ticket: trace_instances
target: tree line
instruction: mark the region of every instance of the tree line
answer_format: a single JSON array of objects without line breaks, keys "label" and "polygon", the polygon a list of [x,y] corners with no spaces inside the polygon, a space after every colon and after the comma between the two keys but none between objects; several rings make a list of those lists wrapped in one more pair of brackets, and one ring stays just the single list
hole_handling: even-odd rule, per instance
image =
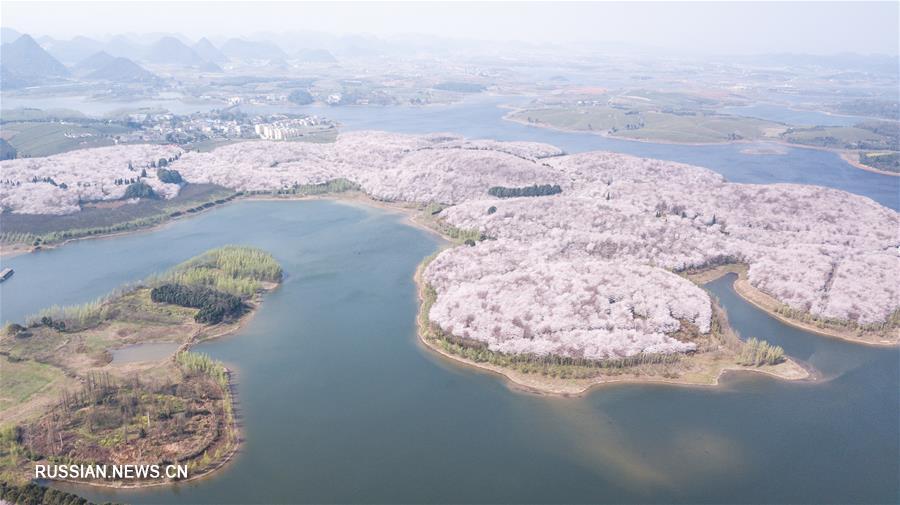
[{"label": "tree line", "polygon": [[522,187],[509,187],[497,186],[491,187],[488,191],[489,195],[501,198],[528,197],[547,196],[562,193],[561,185],[552,185],[546,184],[544,185],[537,185]]},{"label": "tree line", "polygon": [[239,316],[245,307],[239,297],[226,293],[200,286],[189,286],[180,284],[166,283],[151,289],[151,301],[158,303],[167,303],[190,308],[199,308],[200,310],[194,317],[195,321],[204,324],[216,324],[224,320]]},{"label": "tree line", "polygon": [[754,337],[747,340],[742,347],[738,362],[743,365],[750,366],[774,365],[784,361],[784,351],[782,347],[778,346],[774,346],[765,341]]},{"label": "tree line", "polygon": [[90,505],[94,502],[90,502],[84,498],[74,494],[38,485],[32,482],[19,486],[4,481],[0,483],[0,500],[4,503],[27,505]]}]

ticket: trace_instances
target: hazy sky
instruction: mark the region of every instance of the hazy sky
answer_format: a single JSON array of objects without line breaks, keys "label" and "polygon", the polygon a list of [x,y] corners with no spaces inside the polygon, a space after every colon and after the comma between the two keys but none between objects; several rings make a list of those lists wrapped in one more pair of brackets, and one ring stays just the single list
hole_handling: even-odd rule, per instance
[{"label": "hazy sky", "polygon": [[794,52],[823,54],[848,51],[897,54],[900,35],[900,2],[794,2],[790,3],[756,2],[752,3],[612,2],[527,2],[344,3],[258,2],[100,2],[16,2],[3,0],[0,6],[3,26],[34,34],[66,38],[80,34],[94,36],[125,32],[179,32],[190,37],[250,35],[255,32],[309,30],[340,34],[367,33],[383,36],[416,33],[447,37],[548,42],[594,41],[635,43],[678,50],[720,53]]}]

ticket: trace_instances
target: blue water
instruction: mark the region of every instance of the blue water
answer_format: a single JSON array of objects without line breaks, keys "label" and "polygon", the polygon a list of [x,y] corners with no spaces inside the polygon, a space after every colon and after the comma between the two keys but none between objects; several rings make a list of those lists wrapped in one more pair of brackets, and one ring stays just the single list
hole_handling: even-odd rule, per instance
[{"label": "blue water", "polygon": [[512,392],[503,379],[444,361],[418,344],[415,335],[416,298],[412,274],[419,261],[441,245],[432,234],[405,225],[397,214],[323,201],[243,201],[150,232],[70,244],[60,249],[10,258],[17,276],[0,286],[3,317],[27,313],[49,304],[88,300],[115,285],[136,280],[214,246],[237,242],[269,249],[286,270],[283,285],[266,296],[259,313],[237,334],[198,347],[237,370],[238,408],[246,440],[237,459],[214,477],[177,486],[128,491],[78,487],[74,490],[94,500],[139,503],[803,503],[883,503],[897,501],[900,464],[899,349],[875,349],[817,336],[781,324],[734,295],[727,277],[707,286],[721,301],[736,329],[745,337],[758,336],[785,347],[788,354],[819,369],[819,381],[794,383],[746,373],[726,375],[718,388],[624,385],[599,388],[583,398],[554,398]]},{"label": "blue water", "polygon": [[778,122],[794,126],[853,126],[868,119],[862,117],[831,114],[815,111],[801,110],[779,105],[766,103],[762,103],[746,106],[737,106],[725,107],[719,110],[720,113],[761,119]]},{"label": "blue water", "polygon": [[[530,99],[525,97],[476,97],[457,104],[420,107],[331,107],[320,105],[280,108],[294,112],[324,116],[341,122],[343,130],[380,130],[404,133],[450,132],[474,138],[544,142],[558,147],[569,153],[602,150],[618,152],[642,157],[662,159],[686,163],[714,170],[733,182],[761,184],[776,183],[811,184],[834,188],[866,196],[889,208],[900,209],[900,178],[864,171],[851,166],[833,152],[768,143],[697,145],[664,144],[617,139],[594,134],[566,132],[515,123],[502,118],[510,110],[500,106],[506,104],[526,106]],[[778,154],[750,154],[761,150]],[[254,108],[249,110],[274,110]]]},{"label": "blue water", "polygon": [[[546,142],[571,153],[604,150],[693,164],[714,170],[733,182],[750,183],[794,183],[826,186],[866,196],[889,208],[900,209],[900,178],[860,170],[846,163],[835,153],[815,149],[790,147],[768,143],[700,145],[663,144],[610,138],[594,134],[565,132],[515,123],[502,118],[509,110],[502,105],[527,106],[532,97],[478,95],[455,104],[418,107],[410,106],[375,107],[365,106],[333,107],[317,104],[306,106],[281,105],[275,106],[241,106],[244,111],[255,113],[272,113],[283,112],[313,114],[340,121],[343,130],[380,130],[404,133],[450,132],[473,138]],[[69,96],[36,98],[24,96],[3,95],[3,107],[69,108],[97,115],[127,106],[165,107],[179,113],[207,110],[216,105],[184,103],[178,100],[148,100],[131,103],[88,101],[85,97]],[[848,118],[813,112],[811,117]],[[808,113],[790,111],[797,117]],[[753,110],[768,110],[764,104]],[[760,151],[778,154],[751,154]]]},{"label": "blue water", "polygon": [[[642,503],[896,503],[900,494],[900,350],[860,346],[810,334],[782,324],[735,296],[727,277],[707,286],[728,311],[733,325],[745,337],[756,336],[783,346],[789,356],[813,365],[822,375],[816,382],[789,383],[751,374],[728,374],[717,389],[630,385],[601,388],[582,398],[548,398],[512,392],[502,379],[445,362],[420,347],[415,340],[415,293],[411,275],[422,258],[440,246],[434,236],[404,225],[396,214],[321,201],[243,202],[233,204],[147,232],[73,243],[58,249],[3,260],[17,275],[0,285],[0,320],[17,321],[47,305],[81,303],[170,267],[209,248],[232,242],[269,249],[286,269],[285,283],[267,297],[260,311],[239,334],[202,345],[202,349],[238,369],[239,404],[247,440],[238,459],[213,478],[180,486],[128,492],[77,488],[92,499],[146,503],[420,502],[499,503],[577,502]],[[571,152],[605,149],[702,165],[740,182],[802,182],[846,189],[898,209],[898,179],[853,169],[829,152],[789,148],[781,155],[742,154],[747,145],[685,146],[642,143],[534,128],[502,120],[501,99],[478,99],[458,105],[417,108],[304,108],[340,120],[349,128],[411,132],[448,131],[472,137],[544,141]]]}]

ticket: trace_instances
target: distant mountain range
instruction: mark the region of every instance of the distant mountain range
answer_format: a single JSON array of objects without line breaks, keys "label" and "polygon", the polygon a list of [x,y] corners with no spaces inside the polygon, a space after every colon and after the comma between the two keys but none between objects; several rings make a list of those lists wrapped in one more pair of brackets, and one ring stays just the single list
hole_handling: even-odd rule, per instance
[{"label": "distant mountain range", "polygon": [[48,80],[67,77],[71,74],[66,67],[43,49],[32,37],[26,34],[18,37],[13,42],[5,43],[0,46],[0,63],[2,82],[2,87],[8,89],[30,85]]},{"label": "distant mountain range", "polygon": [[294,55],[295,59],[302,62],[317,63],[333,63],[338,61],[331,52],[323,49],[302,49]]},{"label": "distant mountain range", "polygon": [[221,48],[221,52],[229,57],[244,60],[271,60],[281,58],[287,58],[288,56],[282,49],[273,43],[269,42],[251,41],[235,38],[226,41]]},{"label": "distant mountain range", "polygon": [[152,84],[157,83],[162,79],[137,64],[128,58],[111,56],[105,52],[101,52],[94,55],[77,66],[85,71],[84,80],[102,80],[123,83],[141,83]]},{"label": "distant mountain range", "polygon": [[21,36],[21,33],[13,29],[5,27],[1,27],[0,30],[0,43],[9,43],[13,42]]},{"label": "distant mountain range", "polygon": [[223,53],[205,37],[193,45],[193,50],[204,59],[209,62],[219,65],[228,62],[228,57]]},{"label": "distant mountain range", "polygon": [[144,60],[152,63],[163,64],[168,64],[193,67],[198,67],[208,62],[191,48],[179,40],[173,37],[168,36],[160,39],[151,46],[146,54]]},{"label": "distant mountain range", "polygon": [[104,43],[87,37],[77,36],[70,40],[64,41],[50,38],[39,41],[42,47],[61,62],[68,64],[73,64],[81,61],[93,54],[103,50],[107,46]]},{"label": "distant mountain range", "polygon": [[85,75],[95,71],[107,65],[117,58],[104,51],[99,51],[84,59],[71,68],[75,75]]}]

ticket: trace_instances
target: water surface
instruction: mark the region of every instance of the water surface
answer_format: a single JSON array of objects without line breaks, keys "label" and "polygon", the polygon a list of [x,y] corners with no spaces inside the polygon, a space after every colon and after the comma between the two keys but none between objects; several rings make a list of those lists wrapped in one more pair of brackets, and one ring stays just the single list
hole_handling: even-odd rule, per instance
[{"label": "water surface", "polygon": [[[527,106],[533,97],[476,95],[459,103],[427,106],[345,106],[335,107],[318,104],[306,106],[283,105],[273,106],[241,105],[242,110],[252,113],[296,113],[313,114],[337,120],[342,124],[342,130],[379,130],[414,134],[443,132],[456,133],[467,137],[514,141],[534,141],[552,144],[570,153],[603,150],[693,164],[718,172],[733,182],[761,184],[774,183],[812,184],[834,188],[866,196],[889,208],[900,209],[900,178],[861,170],[851,166],[833,152],[768,143],[753,143],[698,145],[684,145],[634,141],[607,137],[590,133],[567,132],[520,124],[502,119],[509,109],[504,106]],[[192,104],[174,100],[148,100],[129,102],[92,102],[83,97],[66,96],[50,98],[3,96],[3,107],[71,108],[95,115],[124,107],[165,107],[179,114],[218,107],[214,104]],[[812,113],[834,118],[841,118],[820,113]]]},{"label": "water surface", "polygon": [[832,114],[816,111],[794,109],[786,106],[767,103],[760,103],[746,106],[731,106],[722,108],[718,112],[728,114],[761,119],[783,123],[788,125],[799,126],[853,126],[869,119],[864,117]]},{"label": "water surface", "polygon": [[237,460],[210,479],[170,487],[133,491],[76,489],[94,500],[142,503],[356,503],[535,503],[539,502],[872,503],[895,502],[898,495],[900,403],[897,396],[899,350],[864,347],[816,336],[781,324],[738,298],[725,277],[708,285],[728,311],[733,324],[745,337],[757,336],[786,347],[787,354],[816,366],[824,377],[816,383],[786,382],[754,374],[728,374],[719,388],[625,385],[602,387],[581,398],[542,397],[513,392],[501,378],[445,362],[418,344],[415,335],[416,298],[412,274],[419,261],[441,245],[432,234],[405,225],[397,214],[323,201],[243,201],[145,233],[75,243],[59,249],[9,259],[18,274],[0,286],[0,303],[6,320],[50,304],[86,301],[119,284],[137,280],[212,247],[232,243],[261,247],[272,252],[285,269],[285,283],[267,296],[255,317],[236,334],[198,346],[238,370],[238,410],[247,439]]},{"label": "water surface", "polygon": [[760,184],[781,183],[810,184],[834,188],[866,196],[889,208],[900,209],[900,178],[864,171],[851,166],[833,152],[764,142],[699,145],[669,144],[618,139],[590,133],[567,132],[516,123],[502,118],[510,110],[501,106],[506,104],[526,106],[531,98],[478,96],[456,104],[419,107],[406,106],[386,107],[330,107],[322,105],[295,107],[291,111],[325,116],[340,121],[344,130],[381,130],[402,133],[446,132],[460,134],[470,138],[481,138],[511,141],[531,141],[548,143],[571,153],[599,150],[618,152],[643,157],[675,161],[705,167],[721,174],[732,182]]}]

